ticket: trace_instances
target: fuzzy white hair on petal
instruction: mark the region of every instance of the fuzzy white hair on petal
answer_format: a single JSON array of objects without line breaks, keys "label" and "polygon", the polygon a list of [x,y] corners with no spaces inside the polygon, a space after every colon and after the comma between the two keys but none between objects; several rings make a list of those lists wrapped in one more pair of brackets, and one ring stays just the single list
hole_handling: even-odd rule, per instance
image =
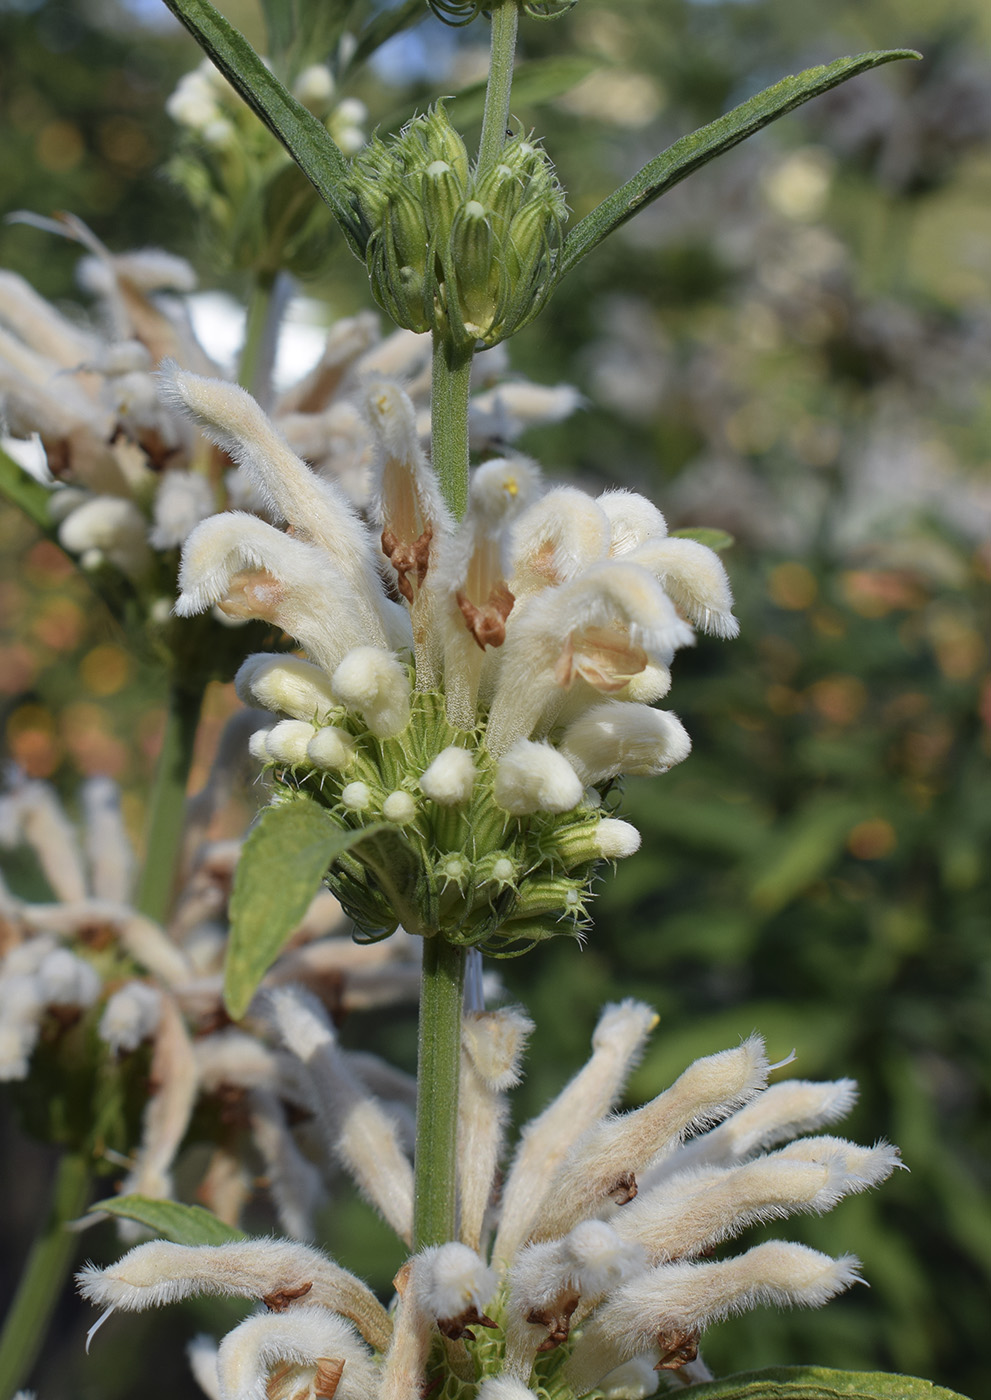
[{"label": "fuzzy white hair on petal", "polygon": [[610,522],[610,553],[614,556],[624,556],[648,539],[667,536],[667,526],[664,516],[652,502],[644,496],[624,488],[616,488],[602,493],[598,498],[598,503]]},{"label": "fuzzy white hair on petal", "polygon": [[167,550],[180,547],[198,523],[214,512],[216,504],[213,490],[208,480],[198,472],[171,470],[164,474],[155,497],[153,512],[153,524],[148,540],[156,550]]},{"label": "fuzzy white hair on petal", "polygon": [[590,707],[567,728],[560,742],[560,748],[586,784],[594,784],[625,774],[633,776],[658,776],[685,759],[691,751],[691,740],[677,716],[670,712],[631,702],[613,700]]},{"label": "fuzzy white hair on petal", "polygon": [[458,746],[449,746],[438,754],[420,778],[420,788],[429,799],[443,806],[458,806],[468,801],[477,773],[472,755],[465,749]]},{"label": "fuzzy white hair on petal", "polygon": [[567,758],[548,743],[518,740],[497,762],[494,789],[494,801],[506,811],[518,816],[540,811],[559,813],[570,811],[582,801],[584,786]]},{"label": "fuzzy white hair on petal", "polygon": [[332,679],[332,691],[339,701],[362,716],[372,733],[380,738],[393,737],[404,730],[410,718],[410,682],[405,668],[393,653],[371,646],[362,646],[349,651],[334,671]]},{"label": "fuzzy white hair on petal", "polygon": [[715,551],[690,538],[650,539],[629,553],[628,558],[644,567],[657,579],[676,605],[690,620],[704,631],[725,639],[731,639],[739,634],[739,622],[732,614],[733,598],[725,568]]},{"label": "fuzzy white hair on petal", "polygon": [[320,667],[299,657],[256,654],[247,658],[235,676],[235,689],[244,703],[262,707],[298,720],[319,721],[336,708],[329,677]]}]

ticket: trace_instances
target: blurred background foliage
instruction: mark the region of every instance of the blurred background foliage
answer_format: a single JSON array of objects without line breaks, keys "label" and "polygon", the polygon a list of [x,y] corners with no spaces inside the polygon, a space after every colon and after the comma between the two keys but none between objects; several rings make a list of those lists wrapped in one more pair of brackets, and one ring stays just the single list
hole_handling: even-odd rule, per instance
[{"label": "blurred background foliage", "polygon": [[[991,1247],[989,1202],[991,699],[988,634],[991,569],[991,11],[979,0],[838,0],[826,11],[812,0],[582,0],[566,23],[524,25],[517,114],[547,139],[577,219],[660,147],[787,72],[864,48],[915,45],[925,59],[857,79],[728,155],[657,204],[587,261],[510,350],[515,367],[544,382],[574,381],[587,397],[582,413],[525,441],[550,474],[642,490],[662,504],[672,526],[721,525],[737,540],[728,558],[743,631],[731,646],[704,642],[677,660],[672,705],[694,735],[694,756],[660,782],[630,785],[623,805],[644,833],[644,851],[602,884],[595,932],[581,953],[563,940],[499,971],[538,1022],[518,1114],[535,1112],[581,1060],[601,1001],[634,994],[655,1004],[662,1021],[629,1097],[655,1094],[690,1060],[760,1028],[775,1059],[797,1049],[800,1076],[856,1076],[862,1095],[850,1135],[898,1141],[912,1173],[822,1219],[790,1223],[789,1237],[860,1254],[873,1287],[813,1315],[760,1314],[713,1330],[706,1355],[716,1372],[799,1361],[915,1372],[977,1396],[985,1392],[986,1304]],[[7,207],[77,213],[115,250],[155,243],[192,258],[207,285],[239,290],[238,277],[162,171],[177,142],[162,105],[197,51],[151,0],[125,12],[107,0],[7,0],[2,13]],[[160,680],[127,637],[115,632],[65,558],[9,509],[0,518],[4,628],[0,664],[9,758],[72,795],[80,773],[109,772],[122,783],[136,834],[162,720]],[[342,90],[391,128],[436,92],[470,91],[450,106],[455,120],[478,122],[483,25],[455,32],[428,18],[396,36],[372,67],[354,67]],[[83,1370],[59,1348],[47,1360],[40,1394],[186,1393],[179,1343],[189,1317],[129,1321],[110,1356]],[[327,1214],[328,1247],[384,1288],[399,1260],[385,1232],[342,1195]],[[59,301],[71,297],[75,248],[11,224],[0,230],[0,260]],[[368,305],[365,281],[334,234],[307,288],[337,316]],[[19,1198],[6,1258],[20,1258],[36,1205],[35,1156],[5,1164],[5,1199]],[[350,1040],[411,1059],[413,1020],[399,1013],[385,1026],[347,1026]],[[232,697],[216,686],[203,732],[203,762]],[[233,3],[226,12],[264,46],[260,14]],[[70,1303],[64,1317],[67,1346],[87,1323]],[[168,1349],[174,1352],[149,1376],[146,1348]]]}]

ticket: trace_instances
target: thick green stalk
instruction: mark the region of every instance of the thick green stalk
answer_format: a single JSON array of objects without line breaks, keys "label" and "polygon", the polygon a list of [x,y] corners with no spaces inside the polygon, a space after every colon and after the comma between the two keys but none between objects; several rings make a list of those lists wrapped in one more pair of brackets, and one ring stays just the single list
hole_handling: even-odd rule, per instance
[{"label": "thick green stalk", "polygon": [[433,347],[431,411],[432,417],[432,462],[444,499],[456,519],[461,519],[466,512],[468,495],[468,404],[473,350],[457,350],[435,330]]},{"label": "thick green stalk", "polygon": [[285,286],[281,274],[273,272],[256,273],[248,306],[244,339],[238,365],[238,383],[252,394],[263,406],[267,407],[277,344],[277,330],[285,305]]},{"label": "thick green stalk", "polygon": [[518,0],[503,0],[492,8],[490,63],[477,167],[483,171],[496,164],[505,142],[510,114],[510,99],[516,44],[519,11]]},{"label": "thick green stalk", "polygon": [[62,1157],[56,1172],[49,1214],[31,1249],[12,1304],[6,1316],[0,1338],[0,1400],[10,1400],[27,1378],[40,1351],[75,1255],[79,1236],[66,1229],[66,1225],[83,1213],[88,1203],[90,1188],[89,1164],[85,1153],[67,1152]]},{"label": "thick green stalk", "polygon": [[147,827],[145,857],[136,898],[136,906],[140,912],[159,922],[165,922],[171,902],[185,819],[187,785],[205,686],[201,684],[186,688],[174,682],[170,690],[165,732],[155,774]]},{"label": "thick green stalk", "polygon": [[465,959],[465,950],[436,935],[424,939],[419,1028],[413,1242],[416,1250],[455,1239],[457,1175],[456,1164],[461,1028]]}]

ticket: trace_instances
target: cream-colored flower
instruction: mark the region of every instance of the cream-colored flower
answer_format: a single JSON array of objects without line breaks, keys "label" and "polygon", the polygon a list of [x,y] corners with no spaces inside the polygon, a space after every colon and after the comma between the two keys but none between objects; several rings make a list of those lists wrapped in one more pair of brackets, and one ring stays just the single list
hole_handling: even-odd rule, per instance
[{"label": "cream-colored flower", "polygon": [[[355,1279],[315,1251],[273,1240],[186,1249],[166,1243],[142,1245],[106,1270],[86,1269],[78,1280],[85,1296],[108,1311],[152,1307],[192,1293],[231,1293],[263,1300],[275,1315],[251,1318],[223,1339],[217,1354],[196,1343],[208,1395],[280,1395],[289,1369],[301,1386],[332,1362],[362,1400],[403,1400],[449,1381],[461,1396],[487,1400],[522,1400],[533,1394],[571,1400],[598,1389],[615,1400],[652,1394],[659,1369],[683,1372],[687,1383],[709,1377],[697,1354],[701,1333],[713,1320],[761,1305],[818,1307],[860,1279],[856,1258],[829,1256],[799,1244],[770,1241],[711,1262],[710,1249],[753,1223],[832,1209],[842,1198],[880,1183],[900,1164],[896,1150],[883,1143],[867,1149],[833,1136],[796,1136],[832,1123],[852,1104],[853,1085],[785,1081],[767,1088],[768,1066],[758,1037],[698,1061],[649,1104],[616,1116],[612,1110],[655,1018],[643,1004],[627,1002],[607,1008],[596,1030],[591,1061],[537,1120],[525,1126],[503,1189],[496,1191],[509,1089],[516,1081],[529,1022],[516,1008],[467,1015],[464,1021],[458,1171],[459,1238],[415,1253],[396,1276],[397,1306],[387,1315]],[[398,1225],[405,1239],[411,1175],[379,1101],[344,1065],[327,1021],[304,997],[280,992],[272,1005],[286,1044],[301,1061],[319,1096],[328,1145],[388,1220],[402,1197]]]},{"label": "cream-colored flower", "polygon": [[626,774],[660,774],[687,756],[691,742],[677,717],[649,708],[668,689],[674,653],[694,641],[693,622],[727,637],[735,628],[726,573],[714,552],[692,540],[669,537],[657,508],[630,492],[609,492],[596,500],[570,487],[543,491],[537,466],[523,457],[495,458],[473,472],[464,519],[454,522],[420,444],[415,405],[396,381],[379,377],[368,386],[363,409],[373,441],[373,510],[381,536],[376,543],[343,495],[319,480],[243,390],[174,369],[166,390],[251,478],[274,524],[235,511],[199,524],[184,544],[177,611],[186,616],[217,606],[230,615],[275,622],[304,647],[310,661],[250,658],[238,675],[241,697],[272,709],[280,721],[253,741],[253,753],[269,764],[280,794],[319,802],[344,829],[388,822],[395,836],[361,842],[329,874],[331,886],[363,929],[374,934],[401,921],[413,932],[431,931],[488,949],[581,929],[596,861],[626,856],[639,844],[630,827],[596,828],[616,818],[601,809],[601,788]]}]

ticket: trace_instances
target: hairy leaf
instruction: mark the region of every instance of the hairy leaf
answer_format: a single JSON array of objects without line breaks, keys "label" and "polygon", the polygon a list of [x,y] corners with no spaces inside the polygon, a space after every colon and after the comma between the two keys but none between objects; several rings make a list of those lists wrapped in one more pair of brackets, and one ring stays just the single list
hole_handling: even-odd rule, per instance
[{"label": "hairy leaf", "polygon": [[189,1246],[225,1244],[249,1238],[243,1232],[226,1224],[211,1212],[199,1206],[152,1198],[136,1194],[114,1197],[95,1203],[91,1208],[91,1213],[108,1214],[132,1220],[146,1226],[172,1242]]},{"label": "hairy leaf", "polygon": [[958,1394],[926,1380],[882,1372],[860,1373],[809,1366],[793,1366],[746,1373],[691,1387],[692,1396],[700,1400],[967,1400]]},{"label": "hairy leaf", "polygon": [[734,536],[721,529],[710,527],[676,529],[670,533],[673,538],[685,538],[693,540],[702,544],[717,552],[722,552],[732,547],[735,542]]},{"label": "hairy leaf", "polygon": [[704,127],[684,137],[656,157],[576,225],[565,241],[559,266],[559,276],[569,271],[590,251],[635,214],[701,166],[805,102],[870,69],[898,59],[921,57],[915,50],[870,51],[809,69],[784,79]]},{"label": "hairy leaf", "polygon": [[230,904],[230,929],[225,968],[224,1003],[234,1020],[243,1016],[258,986],[302,918],[334,858],[365,838],[382,830],[383,823],[357,830],[344,830],[337,825],[323,807],[308,798],[301,798],[266,809],[247,837],[237,869]]}]

